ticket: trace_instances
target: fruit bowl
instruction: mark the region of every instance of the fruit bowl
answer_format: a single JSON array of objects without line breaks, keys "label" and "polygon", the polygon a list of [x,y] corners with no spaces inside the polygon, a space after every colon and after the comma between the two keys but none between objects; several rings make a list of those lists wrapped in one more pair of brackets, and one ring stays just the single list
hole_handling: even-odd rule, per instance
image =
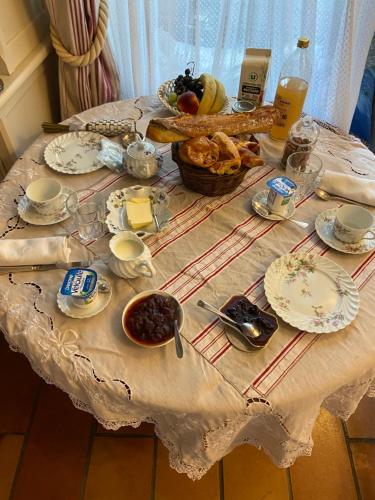
[{"label": "fruit bowl", "polygon": [[[175,107],[171,105],[168,100],[168,95],[174,91],[174,80],[168,80],[159,86],[157,91],[157,95],[160,100],[165,107],[172,113],[176,115],[185,115],[189,113],[184,113],[180,111]],[[223,113],[230,112],[230,102],[228,98],[229,97],[225,97],[224,105],[219,113]]]}]

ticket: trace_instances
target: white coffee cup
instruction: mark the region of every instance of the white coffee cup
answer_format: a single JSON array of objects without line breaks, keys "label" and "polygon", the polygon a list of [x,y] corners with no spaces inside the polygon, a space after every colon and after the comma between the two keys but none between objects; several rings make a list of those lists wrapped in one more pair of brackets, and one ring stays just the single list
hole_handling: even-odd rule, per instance
[{"label": "white coffee cup", "polygon": [[55,213],[64,207],[65,197],[62,192],[63,188],[59,181],[49,178],[39,178],[28,185],[26,189],[26,196],[31,206],[41,215],[47,215]]},{"label": "white coffee cup", "polygon": [[155,270],[151,263],[151,254],[149,249],[137,235],[130,231],[122,231],[122,232],[112,237],[109,243],[111,254],[108,264],[111,270],[120,277],[130,279],[142,276],[152,278],[155,274]]},{"label": "white coffee cup", "polygon": [[[351,205],[345,205],[339,208],[337,212],[333,228],[334,236],[339,240],[348,243],[356,243],[363,239],[375,239],[375,233],[373,229],[374,220],[371,212],[363,207]],[[365,237],[366,233],[371,233],[371,236]]]}]

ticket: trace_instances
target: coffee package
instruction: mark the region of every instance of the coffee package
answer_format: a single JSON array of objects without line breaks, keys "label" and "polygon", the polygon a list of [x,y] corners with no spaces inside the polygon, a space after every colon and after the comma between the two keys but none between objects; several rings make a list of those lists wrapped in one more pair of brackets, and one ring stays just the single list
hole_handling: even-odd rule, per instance
[{"label": "coffee package", "polygon": [[245,54],[241,69],[241,73],[239,86],[238,97],[239,100],[246,100],[251,102],[256,106],[261,106],[263,103],[268,73],[271,57],[271,49],[261,49],[247,48]]}]

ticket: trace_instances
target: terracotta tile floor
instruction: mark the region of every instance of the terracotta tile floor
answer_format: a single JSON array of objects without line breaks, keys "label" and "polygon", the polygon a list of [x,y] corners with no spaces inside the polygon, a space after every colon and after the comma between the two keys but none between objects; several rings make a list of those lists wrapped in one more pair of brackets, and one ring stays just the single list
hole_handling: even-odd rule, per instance
[{"label": "terracotta tile floor", "polygon": [[313,437],[315,445],[311,457],[302,457],[287,471],[275,467],[262,451],[246,445],[236,449],[213,467],[201,481],[193,482],[169,468],[167,451],[154,435],[153,426],[146,424],[137,429],[126,428],[116,432],[107,431],[95,422],[91,416],[75,409],[66,395],[54,387],[48,386],[35,375],[22,355],[11,352],[0,334],[0,401],[0,500],[144,500],[290,500],[375,500],[375,399],[364,398],[353,417],[345,424],[323,411],[315,427]]}]

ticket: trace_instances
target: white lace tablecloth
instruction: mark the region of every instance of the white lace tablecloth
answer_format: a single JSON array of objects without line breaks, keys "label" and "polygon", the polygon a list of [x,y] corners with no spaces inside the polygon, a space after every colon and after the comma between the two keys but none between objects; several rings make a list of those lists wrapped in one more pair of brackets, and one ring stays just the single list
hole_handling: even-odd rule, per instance
[{"label": "white lace tablecloth", "polygon": [[[247,442],[262,448],[279,467],[288,467],[298,456],[311,453],[311,432],[321,405],[337,416],[348,418],[366,393],[374,396],[375,357],[373,297],[375,293],[375,252],[356,256],[338,253],[320,241],[314,229],[315,216],[322,210],[336,206],[335,202],[324,202],[311,195],[301,201],[296,212],[297,217],[311,223],[307,233],[289,223],[264,220],[252,212],[250,202],[254,193],[264,188],[266,180],[275,174],[282,146],[269,140],[267,136],[259,136],[267,164],[248,173],[243,182],[234,192],[218,198],[208,198],[189,191],[182,185],[177,167],[170,158],[170,145],[163,145],[164,165],[159,178],[143,183],[165,188],[171,197],[172,220],[165,232],[147,239],[157,273],[153,279],[123,280],[114,276],[103,263],[94,266],[113,283],[113,297],[107,309],[96,317],[84,320],[66,318],[57,308],[56,296],[65,271],[0,275],[0,325],[11,347],[27,356],[34,370],[49,383],[53,383],[69,395],[74,405],[93,414],[106,428],[115,429],[127,425],[138,426],[142,421],[153,422],[159,437],[170,450],[170,466],[194,479],[200,478],[212,464],[241,443]],[[264,273],[273,260],[283,254],[298,251],[324,255],[341,265],[351,274],[360,291],[360,311],[354,323],[340,332],[322,335],[301,332],[280,321],[281,328],[265,350],[248,354],[230,347],[219,321],[195,305],[199,297],[219,306],[232,294],[245,293],[261,307],[267,305],[263,288]],[[31,226],[18,219],[16,205],[30,180],[40,176],[55,177],[72,189],[91,187],[108,194],[113,190],[140,183],[127,175],[118,176],[105,168],[86,175],[62,175],[48,168],[43,159],[44,146],[56,136],[41,135],[16,163],[0,186],[1,238],[23,238],[71,233],[72,259],[107,253],[110,234],[93,244],[81,246],[70,220],[48,227]],[[183,304],[186,319],[183,331],[184,359],[176,359],[173,342],[160,349],[145,349],[132,344],[122,333],[121,316],[124,305],[138,291],[157,288],[173,293]],[[322,128],[317,151],[326,167],[353,174],[352,167],[359,159],[367,164],[375,179],[375,158],[359,141],[347,136],[341,136]],[[138,129],[144,131],[151,116],[168,116],[153,97],[107,104],[79,115],[85,120],[105,118],[133,118],[138,120]]]}]

